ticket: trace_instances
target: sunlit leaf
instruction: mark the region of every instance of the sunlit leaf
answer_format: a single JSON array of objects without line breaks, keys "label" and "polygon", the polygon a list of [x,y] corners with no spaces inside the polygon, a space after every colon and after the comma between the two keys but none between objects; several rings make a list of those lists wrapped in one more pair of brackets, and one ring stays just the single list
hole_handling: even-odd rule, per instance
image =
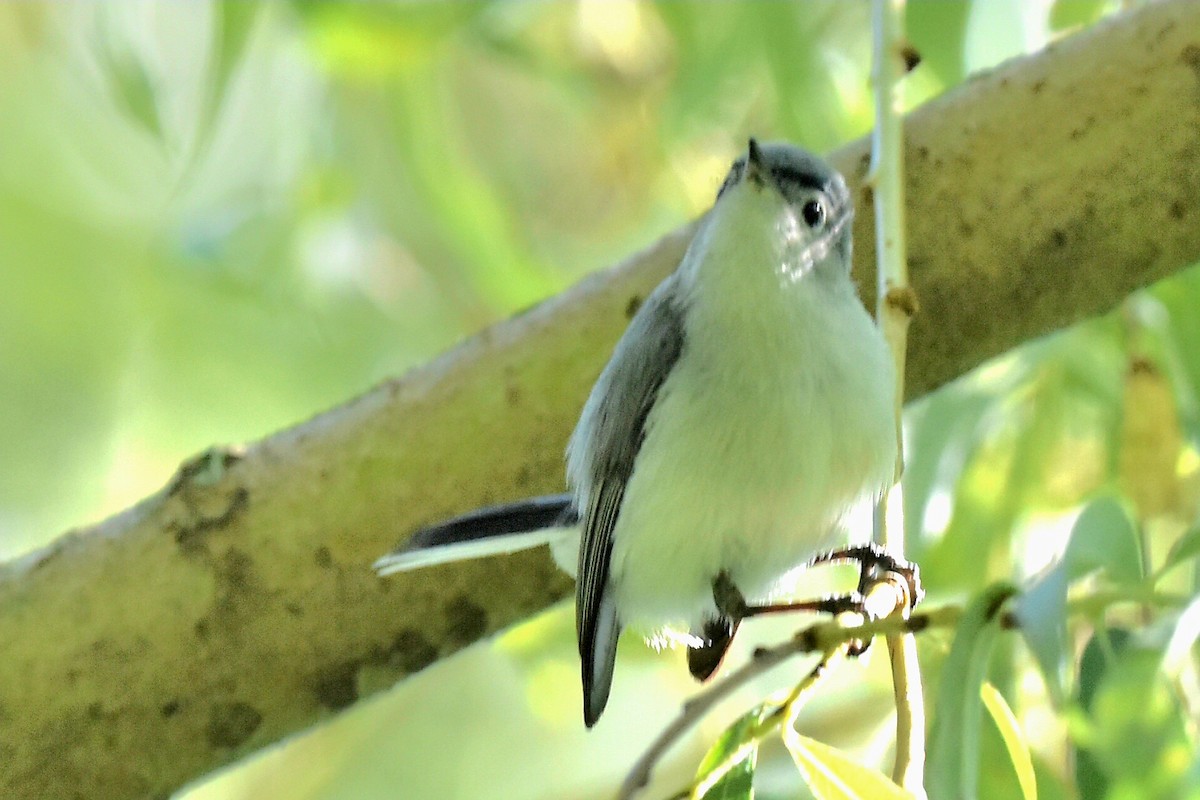
[{"label": "sunlit leaf", "polygon": [[1081,660],[1080,697],[1081,719],[1072,720],[1071,734],[1076,747],[1076,778],[1080,797],[1111,797],[1135,787],[1138,793],[1125,796],[1173,798],[1191,796],[1196,786],[1191,771],[1194,759],[1194,745],[1188,731],[1192,724],[1188,719],[1179,694],[1172,688],[1163,671],[1165,641],[1142,632],[1115,630],[1097,632],[1085,649]]},{"label": "sunlit leaf", "polygon": [[1197,641],[1200,641],[1200,595],[1192,600],[1180,614],[1164,652],[1163,663],[1163,671],[1166,676],[1176,680],[1191,662]]},{"label": "sunlit leaf", "polygon": [[981,687],[981,694],[984,705],[995,723],[1003,740],[1019,782],[1024,800],[1037,800],[1037,783],[1028,744],[1011,709],[1001,693],[992,684],[985,681]]},{"label": "sunlit leaf", "polygon": [[1136,583],[1142,579],[1142,549],[1132,521],[1122,505],[1113,497],[1101,497],[1088,504],[1073,526],[1064,558],[1070,579],[1075,580],[1097,569],[1103,569],[1110,579],[1123,583]]},{"label": "sunlit leaf", "polygon": [[971,6],[964,2],[913,2],[906,4],[905,12],[907,33],[921,55],[923,66],[935,72],[944,85],[953,85],[961,81],[965,74],[964,41]]},{"label": "sunlit leaf", "polygon": [[[1090,638],[1084,649],[1079,662],[1078,697],[1080,705],[1085,712],[1090,712],[1096,695],[1109,666],[1110,660],[1124,648],[1129,638],[1129,633],[1121,629],[1109,629],[1105,635],[1095,634]],[[1093,755],[1086,748],[1077,751],[1074,761],[1076,785],[1082,797],[1106,797],[1109,780]]]},{"label": "sunlit leaf", "polygon": [[807,786],[817,800],[912,800],[912,795],[878,772],[855,762],[838,749],[790,731],[783,739]]},{"label": "sunlit leaf", "polygon": [[754,797],[753,777],[757,762],[758,745],[751,737],[767,710],[766,704],[760,704],[742,716],[724,731],[707,753],[696,773],[696,789],[693,796],[699,800],[750,800]]},{"label": "sunlit leaf", "polygon": [[928,534],[940,535],[949,523],[953,511],[951,477],[961,473],[966,463],[974,456],[984,432],[983,420],[998,401],[992,393],[980,391],[963,386],[961,391],[936,393],[905,409],[906,453],[903,496],[906,528],[910,545],[909,557],[921,562]]},{"label": "sunlit leaf", "polygon": [[1065,658],[1067,571],[1065,563],[1060,561],[1040,575],[1014,602],[1014,613],[1020,623],[1020,632],[1041,670],[1052,699],[1056,706],[1061,704],[1066,666]]},{"label": "sunlit leaf", "polygon": [[1050,12],[1049,25],[1054,31],[1061,31],[1090,24],[1100,19],[1113,4],[1105,0],[1055,0]]},{"label": "sunlit leaf", "polygon": [[1175,392],[1164,369],[1150,357],[1132,352],[1124,376],[1118,471],[1120,487],[1124,495],[1130,499],[1140,518],[1154,518],[1180,509],[1180,483],[1177,472],[1178,459],[1183,441]]},{"label": "sunlit leaf", "polygon": [[126,46],[109,43],[104,52],[106,72],[113,88],[112,95],[119,109],[156,139],[162,139],[163,132],[156,90],[144,63]]},{"label": "sunlit leaf", "polygon": [[226,2],[212,5],[213,12],[216,17],[213,47],[210,62],[211,85],[214,97],[220,97],[224,92],[237,66],[243,57],[245,49],[261,9],[257,4],[249,3]]},{"label": "sunlit leaf", "polygon": [[313,48],[334,72],[345,76],[375,80],[417,66],[433,57],[442,44],[485,8],[487,4],[472,2],[401,4],[366,3],[335,3],[294,0],[293,5],[306,27]]},{"label": "sunlit leaf", "polygon": [[972,72],[993,67],[1010,58],[1020,55],[1026,46],[1026,32],[1030,26],[1028,16],[1038,8],[1032,4],[1017,2],[998,2],[991,0],[984,2],[974,2],[967,4],[970,9],[965,32],[964,57],[967,70]]},{"label": "sunlit leaf", "polygon": [[942,669],[926,763],[926,787],[932,800],[955,798],[965,800],[975,797],[979,770],[979,751],[982,704],[980,692],[997,630],[994,617],[1006,600],[1015,594],[1015,588],[1007,584],[996,584],[974,598],[957,626],[950,652]]},{"label": "sunlit leaf", "polygon": [[1175,542],[1168,553],[1164,562],[1163,571],[1167,570],[1195,557],[1200,555],[1200,525],[1192,528]]},{"label": "sunlit leaf", "polygon": [[1063,556],[1060,561],[1038,576],[1014,603],[1014,613],[1019,621],[1022,635],[1043,674],[1052,699],[1058,706],[1063,697],[1063,681],[1066,675],[1066,597],[1069,583],[1101,569],[1111,578],[1120,582],[1135,582],[1141,579],[1141,550],[1133,524],[1118,501],[1109,497],[1102,497],[1089,504],[1076,520]]}]

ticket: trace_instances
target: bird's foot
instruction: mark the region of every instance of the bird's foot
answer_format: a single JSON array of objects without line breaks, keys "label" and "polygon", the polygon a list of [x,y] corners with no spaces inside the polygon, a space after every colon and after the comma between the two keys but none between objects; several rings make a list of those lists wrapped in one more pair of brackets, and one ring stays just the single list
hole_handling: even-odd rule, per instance
[{"label": "bird's foot", "polygon": [[[859,579],[855,591],[806,601],[750,605],[727,573],[723,572],[713,581],[713,598],[720,616],[712,627],[722,635],[710,636],[706,626],[705,646],[699,649],[692,673],[702,680],[715,671],[741,620],[766,614],[801,612],[821,613],[836,616],[846,613],[855,613],[867,619],[877,618],[880,614],[873,613],[867,600],[873,588],[881,584],[900,585],[910,611],[925,597],[917,564],[893,556],[882,546],[871,543],[835,549],[818,555],[809,561],[810,566],[833,563],[852,562],[859,564]],[[868,649],[870,640],[855,640],[850,643],[849,652],[852,656],[860,655]]]},{"label": "bird's foot", "polygon": [[818,555],[809,561],[809,566],[832,563],[853,562],[858,564],[860,569],[857,593],[861,596],[865,596],[871,587],[882,582],[888,582],[889,574],[897,576],[904,584],[910,611],[915,608],[924,597],[924,592],[920,577],[919,566],[913,562],[898,558],[890,554],[883,546],[873,543],[835,549]]}]

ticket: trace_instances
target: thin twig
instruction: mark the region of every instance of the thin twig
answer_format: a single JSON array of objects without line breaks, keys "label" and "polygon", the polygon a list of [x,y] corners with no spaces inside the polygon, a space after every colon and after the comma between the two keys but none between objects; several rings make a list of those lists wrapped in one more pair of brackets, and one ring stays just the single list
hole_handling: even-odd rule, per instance
[{"label": "thin twig", "polygon": [[[908,325],[917,305],[907,275],[903,183],[903,129],[898,107],[899,80],[907,70],[908,52],[903,33],[904,0],[873,0],[875,115],[869,183],[873,191],[877,242],[877,318],[891,350],[896,370],[896,416],[897,450],[896,481],[901,479],[904,462],[902,420]],[[925,742],[924,703],[915,640],[912,636],[891,636],[887,641],[891,665],[897,720],[892,780],[918,797],[924,797],[923,778]],[[900,497],[888,489],[881,498],[875,516],[875,540],[896,557],[904,556],[904,529]],[[902,614],[907,612],[906,603],[898,611]]]},{"label": "thin twig", "polygon": [[[633,767],[623,783],[619,795],[620,800],[629,800],[648,783],[654,767],[666,752],[721,701],[746,684],[794,656],[819,652],[827,654],[854,640],[866,640],[879,635],[889,636],[914,633],[932,628],[949,629],[956,625],[963,611],[959,606],[946,606],[906,617],[894,616],[868,622],[860,626],[852,626],[833,621],[818,622],[800,631],[787,641],[775,646],[756,650],[752,660],[688,701],[677,718],[655,740]],[[784,704],[787,709],[807,685],[806,681],[799,685]]]},{"label": "thin twig", "polygon": [[804,679],[793,688],[785,699],[768,712],[764,713],[741,745],[730,753],[703,776],[667,800],[684,800],[690,797],[703,795],[759,746],[761,742],[781,728],[791,727],[803,706],[811,696],[820,679],[827,671],[833,660],[839,653],[844,654],[847,646],[841,645],[833,649],[826,651]]}]

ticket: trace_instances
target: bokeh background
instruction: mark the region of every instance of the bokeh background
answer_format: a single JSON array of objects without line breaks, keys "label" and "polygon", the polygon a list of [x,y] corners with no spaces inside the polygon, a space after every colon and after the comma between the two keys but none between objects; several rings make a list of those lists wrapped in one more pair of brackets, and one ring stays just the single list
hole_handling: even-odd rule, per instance
[{"label": "bokeh background", "polygon": [[[747,135],[789,139],[823,152],[870,130],[870,10],[866,2],[653,3],[607,0],[421,3],[153,2],[0,4],[0,560],[18,556],[68,529],[117,511],[162,486],[180,460],[212,444],[256,439],[355,395],[636,250],[704,210]],[[1120,498],[1155,565],[1195,522],[1199,487],[1200,273],[1194,268],[1128,300],[1111,314],[1009,354],[907,410],[911,455],[905,490],[908,532],[934,598],[963,598],[998,577],[1030,578],[1061,552],[1082,506],[1100,492]],[[562,607],[409,680],[399,688],[179,796],[200,798],[607,797],[613,782],[688,692],[677,654],[654,654],[638,642],[624,644],[628,702],[589,737],[578,726],[571,615]],[[1083,785],[1114,796],[1197,796],[1195,697],[1152,691],[1153,720],[1118,702],[1106,718],[1054,708],[1027,652],[1010,640],[1000,644],[992,674],[1031,739],[1042,797],[1074,797]],[[989,67],[1120,11],[1120,3],[1087,0],[909,1],[909,35],[924,59],[904,85],[910,108]],[[882,764],[891,734],[883,658],[846,669],[805,715],[805,732]],[[735,700],[682,749],[663,786],[681,786],[721,726],[765,691],[787,685],[786,675]],[[759,797],[793,797],[802,790],[781,753],[765,754]],[[994,730],[983,761],[996,796],[1019,796]],[[1071,748],[1084,742],[1105,767],[1085,785]],[[1175,589],[1195,593],[1194,567],[1183,565]],[[1169,639],[1172,616],[1143,620],[1143,639],[1160,623]],[[790,630],[773,622],[756,633],[767,641]],[[930,637],[933,670],[947,640]]]}]

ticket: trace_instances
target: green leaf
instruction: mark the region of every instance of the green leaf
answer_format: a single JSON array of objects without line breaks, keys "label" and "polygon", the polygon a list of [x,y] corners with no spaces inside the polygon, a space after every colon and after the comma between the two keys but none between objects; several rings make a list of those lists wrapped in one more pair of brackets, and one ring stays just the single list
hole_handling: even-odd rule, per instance
[{"label": "green leaf", "polygon": [[1169,680],[1178,680],[1182,674],[1193,662],[1193,655],[1197,641],[1200,640],[1200,596],[1196,596],[1180,614],[1163,655],[1163,673]]},{"label": "green leaf", "polygon": [[992,717],[1003,740],[1018,780],[1024,800],[1037,800],[1037,783],[1031,756],[1026,740],[1011,709],[1001,693],[990,682],[984,682],[981,687],[982,701]]},{"label": "green leaf", "polygon": [[[1078,697],[1080,707],[1090,717],[1098,693],[1113,660],[1126,649],[1133,634],[1123,629],[1110,629],[1093,634],[1085,646],[1079,662]],[[1106,797],[1111,782],[1096,756],[1087,747],[1077,747],[1073,761],[1075,769],[1075,781],[1081,797]],[[1076,729],[1074,739],[1081,738],[1080,731]]]},{"label": "green leaf", "polygon": [[1048,22],[1051,30],[1060,31],[1092,24],[1101,18],[1105,13],[1109,4],[1106,0],[1056,0],[1051,9]]},{"label": "green leaf", "polygon": [[914,2],[906,4],[905,13],[908,36],[922,56],[922,63],[934,72],[945,86],[951,86],[961,81],[965,75],[965,59],[964,54],[966,34],[970,13],[970,5],[966,3],[930,2]]},{"label": "green leaf", "polygon": [[1109,578],[1119,583],[1138,583],[1143,577],[1141,545],[1132,521],[1122,505],[1115,498],[1106,496],[1091,501],[1074,524],[1064,557],[1070,579],[1075,580],[1097,569],[1103,569]]},{"label": "green leaf", "polygon": [[213,48],[210,57],[210,93],[207,99],[209,106],[204,111],[211,117],[214,111],[213,103],[223,97],[237,67],[241,61],[261,10],[257,3],[220,3],[213,6],[214,28]]},{"label": "green leaf", "polygon": [[997,629],[995,617],[1002,604],[1017,591],[1008,583],[995,584],[975,597],[959,622],[951,649],[942,670],[926,765],[926,787],[931,800],[975,798],[979,769],[980,724],[982,713],[981,689]]},{"label": "green leaf", "polygon": [[1182,536],[1173,544],[1168,553],[1161,571],[1164,572],[1195,557],[1200,554],[1200,525],[1191,529]]},{"label": "green leaf", "polygon": [[760,704],[742,716],[724,731],[705,756],[697,772],[695,797],[701,800],[751,800],[753,796],[753,777],[757,761],[758,743],[752,738],[757,727],[767,712],[767,704]]},{"label": "green leaf", "polygon": [[912,800],[913,795],[900,787],[879,772],[857,763],[835,748],[789,730],[784,737],[784,742],[792,756],[807,786],[817,800]]},{"label": "green leaf", "polygon": [[1066,622],[1067,566],[1061,561],[1036,578],[1014,603],[1014,614],[1019,621],[1021,635],[1042,672],[1050,696],[1056,706],[1060,706],[1064,695],[1063,685],[1066,671],[1065,645],[1067,633]]},{"label": "green leaf", "polygon": [[1079,714],[1070,720],[1070,734],[1075,747],[1075,776],[1079,797],[1139,797],[1170,798],[1195,796],[1193,722],[1163,666],[1165,641],[1144,631],[1098,630],[1083,651],[1080,667]]},{"label": "green leaf", "polygon": [[1100,570],[1117,583],[1137,583],[1142,577],[1142,555],[1137,533],[1123,506],[1113,497],[1101,497],[1090,503],[1079,516],[1072,528],[1066,549],[1060,561],[1037,577],[1014,604],[1014,613],[1019,621],[1022,636],[1043,673],[1052,700],[1059,706],[1064,695],[1063,685],[1066,674],[1066,599],[1069,583]]},{"label": "green leaf", "polygon": [[161,139],[163,134],[162,125],[157,99],[157,91],[142,61],[129,49],[108,44],[103,54],[115,101],[120,110],[156,139]]}]

